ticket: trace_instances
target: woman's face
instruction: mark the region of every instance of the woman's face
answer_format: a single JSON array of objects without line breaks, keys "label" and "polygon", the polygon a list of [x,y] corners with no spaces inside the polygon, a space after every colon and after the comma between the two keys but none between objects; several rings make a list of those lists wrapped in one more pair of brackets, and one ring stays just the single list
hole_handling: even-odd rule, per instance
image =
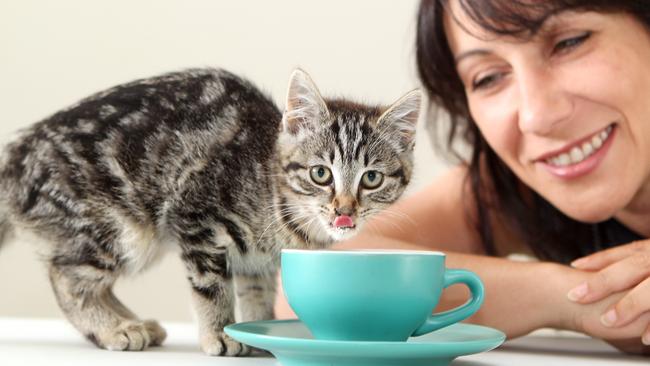
[{"label": "woman's face", "polygon": [[526,40],[486,33],[463,13],[456,2],[452,2],[451,13],[445,20],[446,34],[466,91],[471,114],[489,145],[520,179],[570,217],[585,222],[597,222],[622,213],[640,209],[642,201],[650,204],[650,188],[648,184],[650,169],[650,37],[646,28],[630,15],[589,12],[562,12],[548,18],[537,35]]}]

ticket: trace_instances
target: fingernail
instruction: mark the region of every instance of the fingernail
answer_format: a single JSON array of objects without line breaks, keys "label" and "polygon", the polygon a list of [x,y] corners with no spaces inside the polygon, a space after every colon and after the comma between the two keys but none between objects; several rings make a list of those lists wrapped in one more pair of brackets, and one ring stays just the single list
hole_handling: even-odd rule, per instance
[{"label": "fingernail", "polygon": [[571,266],[576,268],[582,266],[587,262],[586,258],[581,258],[576,260],[570,263]]},{"label": "fingernail", "polygon": [[575,302],[585,297],[588,292],[588,286],[586,282],[584,282],[576,287],[569,291],[567,295],[568,299]]},{"label": "fingernail", "polygon": [[642,343],[647,346],[650,346],[650,333],[646,333],[642,338]]},{"label": "fingernail", "polygon": [[616,323],[617,319],[617,315],[616,311],[613,309],[603,315],[600,320],[603,325],[609,327],[613,326]]}]

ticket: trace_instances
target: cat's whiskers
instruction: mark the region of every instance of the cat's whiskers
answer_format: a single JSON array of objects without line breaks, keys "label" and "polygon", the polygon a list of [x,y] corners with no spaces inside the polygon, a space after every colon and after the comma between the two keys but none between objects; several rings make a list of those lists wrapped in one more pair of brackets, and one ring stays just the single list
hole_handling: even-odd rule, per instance
[{"label": "cat's whiskers", "polygon": [[[284,206],[288,206],[284,208],[279,210],[274,210],[273,218],[271,222],[263,231],[260,235],[256,243],[257,244],[263,239],[265,234],[273,225],[287,217],[294,212],[293,208],[308,208],[310,205],[300,204],[274,204],[265,208],[278,208]],[[279,230],[281,230],[282,226],[280,226],[280,229],[273,234],[277,234]]]},{"label": "cat's whiskers", "polygon": [[369,209],[370,212],[363,217],[373,216],[372,220],[366,222],[374,224],[381,223],[385,223],[390,225],[403,232],[406,230],[401,225],[394,221],[389,217],[382,216],[382,213],[395,214],[395,212],[388,212],[387,209]]},{"label": "cat's whiskers", "polygon": [[266,209],[270,208],[289,207],[295,207],[304,208],[311,207],[311,205],[303,203],[275,203],[273,204],[264,208]]},{"label": "cat's whiskers", "polygon": [[367,221],[365,225],[367,225],[367,230],[372,233],[378,233],[380,232],[380,228],[378,224],[376,222],[372,221]]},{"label": "cat's whiskers", "polygon": [[[283,223],[283,225],[280,225],[276,231],[275,230],[274,235],[276,235],[282,231],[291,224],[294,223],[302,221],[306,218],[308,218],[311,216],[310,213],[302,213],[302,212],[295,215],[290,219],[290,220]],[[291,230],[286,230],[289,231]]]},{"label": "cat's whiskers", "polygon": [[372,223],[379,225],[380,224],[387,224],[402,232],[404,232],[404,230],[402,226],[384,217],[376,217],[378,218],[373,218]]},{"label": "cat's whiskers", "polygon": [[299,223],[304,221],[304,219],[309,218],[313,216],[308,213],[299,213],[295,215],[292,216],[290,220],[285,222],[285,225],[288,225],[294,223]]},{"label": "cat's whiskers", "polygon": [[281,214],[279,218],[277,215],[273,215],[273,218],[266,228],[263,231],[260,235],[257,241],[256,240],[256,245],[260,243],[267,231],[275,224],[283,218],[283,214],[282,216]]},{"label": "cat's whiskers", "polygon": [[368,208],[362,212],[362,217],[371,216],[377,214],[384,214],[388,216],[391,216],[395,218],[403,219],[407,220],[411,224],[416,225],[416,223],[408,214],[389,208],[380,209],[374,208]]},{"label": "cat's whiskers", "polygon": [[311,226],[317,218],[315,215],[313,218],[308,221],[301,224],[299,224],[298,228],[301,229],[304,227],[305,227],[303,231],[307,233],[308,233],[311,231],[309,230]]},{"label": "cat's whiskers", "polygon": [[393,209],[389,208],[384,208],[386,209],[380,209],[379,208],[378,213],[384,213],[387,215],[397,218],[406,220],[411,224],[415,226],[417,225],[415,221],[407,214],[403,212],[397,211]]}]

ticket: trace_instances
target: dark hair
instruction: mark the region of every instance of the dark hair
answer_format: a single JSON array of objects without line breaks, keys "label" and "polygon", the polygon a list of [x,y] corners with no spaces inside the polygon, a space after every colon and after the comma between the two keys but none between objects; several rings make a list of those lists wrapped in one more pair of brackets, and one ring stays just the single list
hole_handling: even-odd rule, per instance
[{"label": "dark hair", "polygon": [[[468,178],[472,193],[475,197],[477,217],[476,228],[488,254],[495,254],[493,235],[490,225],[490,210],[498,207],[500,217],[522,237],[536,255],[543,259],[568,262],[580,256],[593,252],[595,226],[579,222],[565,215],[538,194],[524,185],[488,145],[470,115],[464,87],[456,71],[454,59],[446,39],[443,23],[444,12],[448,10],[449,0],[422,0],[419,8],[417,28],[416,53],[419,76],[432,102],[442,107],[449,113],[451,126],[447,135],[447,148],[455,157],[461,158],[451,144],[459,138],[472,147],[468,163]],[[630,13],[650,29],[650,3],[646,1],[632,0],[613,1],[609,0],[555,0],[545,1],[523,0],[457,0],[465,13],[477,24],[490,33],[525,38],[535,35],[548,17],[564,10],[575,10]],[[492,183],[494,199],[490,200],[484,186],[486,180]]]}]

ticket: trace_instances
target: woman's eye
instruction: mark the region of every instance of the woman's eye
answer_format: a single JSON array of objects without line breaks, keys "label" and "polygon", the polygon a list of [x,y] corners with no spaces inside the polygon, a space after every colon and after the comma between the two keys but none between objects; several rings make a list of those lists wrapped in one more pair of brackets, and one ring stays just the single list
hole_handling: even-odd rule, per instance
[{"label": "woman's eye", "polygon": [[377,171],[368,171],[363,174],[361,182],[363,187],[367,189],[373,189],[378,187],[382,184],[383,180],[383,174]]},{"label": "woman's eye", "polygon": [[561,53],[574,48],[580,45],[585,41],[592,35],[589,31],[578,36],[567,38],[560,41],[554,45],[553,50],[553,54]]},{"label": "woman's eye", "polygon": [[479,78],[477,78],[472,84],[472,90],[486,89],[498,81],[503,77],[503,73],[495,73]]},{"label": "woman's eye", "polygon": [[322,165],[313,166],[310,170],[310,177],[316,184],[321,185],[329,185],[332,180],[332,174],[330,169]]}]

